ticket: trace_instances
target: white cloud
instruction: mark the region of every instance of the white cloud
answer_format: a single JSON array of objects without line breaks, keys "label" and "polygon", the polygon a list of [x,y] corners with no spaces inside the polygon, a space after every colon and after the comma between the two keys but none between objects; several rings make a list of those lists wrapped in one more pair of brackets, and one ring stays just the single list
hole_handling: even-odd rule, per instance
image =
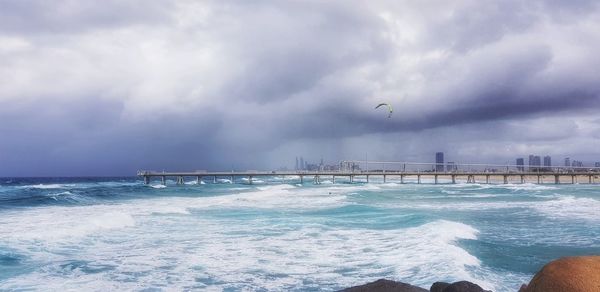
[{"label": "white cloud", "polygon": [[[86,152],[101,148],[106,142],[84,140],[94,137],[135,146],[150,157],[174,148],[192,151],[199,146],[203,152],[193,155],[197,162],[217,167],[221,160],[213,157],[224,152],[254,152],[255,156],[243,158],[249,164],[262,164],[267,156],[272,161],[297,155],[286,151],[318,152],[313,145],[338,145],[344,150],[328,152],[332,160],[362,153],[364,144],[382,150],[386,157],[424,157],[441,144],[462,157],[480,145],[490,149],[486,159],[504,160],[513,151],[536,150],[557,153],[580,151],[592,159],[593,149],[575,142],[597,143],[596,124],[589,121],[589,111],[599,107],[600,77],[593,71],[599,66],[598,6],[592,3],[583,10],[568,4],[549,6],[546,1],[460,2],[382,1],[372,2],[322,1],[237,1],[111,2],[106,3],[59,1],[50,10],[43,1],[28,2],[8,1],[0,5],[0,53],[0,133],[15,137],[0,147],[7,158],[25,143],[43,143],[42,133],[60,127],[61,138],[73,140],[60,151]],[[382,100],[393,103],[395,112],[392,120],[385,120],[371,107]],[[33,128],[28,137],[18,137],[8,124]],[[123,159],[128,153],[116,151],[104,153],[102,159]],[[147,133],[159,133],[172,139],[153,147],[156,137]],[[53,145],[33,150],[52,156]],[[127,168],[137,168],[141,160],[123,161]],[[403,151],[396,148],[397,141],[411,141]],[[96,161],[88,156],[83,162]]]}]

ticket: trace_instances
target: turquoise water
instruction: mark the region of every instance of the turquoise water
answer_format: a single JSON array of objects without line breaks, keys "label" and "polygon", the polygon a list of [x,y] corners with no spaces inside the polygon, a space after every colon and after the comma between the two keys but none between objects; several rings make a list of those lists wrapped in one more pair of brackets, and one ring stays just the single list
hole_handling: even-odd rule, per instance
[{"label": "turquoise water", "polygon": [[435,281],[469,280],[496,291],[515,291],[546,262],[564,255],[600,254],[600,185],[495,185],[463,184],[449,185],[382,183],[331,183],[299,185],[289,177],[284,184],[279,178],[272,178],[249,185],[240,180],[233,184],[226,180],[178,186],[169,180],[166,187],[155,182],[146,186],[136,178],[0,179],[0,290],[78,290],[101,291],[115,290],[176,291],[180,290],[267,291],[330,291],[383,278],[407,282],[427,288]]}]

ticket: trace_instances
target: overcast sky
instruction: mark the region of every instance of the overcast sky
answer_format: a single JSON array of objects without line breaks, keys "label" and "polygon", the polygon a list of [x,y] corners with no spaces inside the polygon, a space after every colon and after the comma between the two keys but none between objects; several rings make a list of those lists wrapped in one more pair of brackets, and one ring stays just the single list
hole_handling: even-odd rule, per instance
[{"label": "overcast sky", "polygon": [[[600,161],[600,9],[597,1],[519,1],[375,1],[268,1],[188,1],[118,0],[90,1],[0,0],[0,176],[87,175],[133,175],[137,169],[176,170],[267,169],[294,165],[296,156],[304,156],[305,160],[333,162],[344,159],[368,159],[432,162],[436,151],[445,151],[447,160],[462,162],[515,163],[513,159],[531,154],[552,155],[554,165],[568,157],[589,162]],[[393,104],[394,114],[389,120],[384,109],[373,109],[380,101]]]}]

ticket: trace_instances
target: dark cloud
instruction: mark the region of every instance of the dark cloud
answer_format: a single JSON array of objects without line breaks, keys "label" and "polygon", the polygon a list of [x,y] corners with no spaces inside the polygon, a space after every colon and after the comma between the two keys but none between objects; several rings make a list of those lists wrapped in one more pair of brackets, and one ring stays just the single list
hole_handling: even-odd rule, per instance
[{"label": "dark cloud", "polygon": [[[593,1],[427,2],[266,1],[102,1],[0,1],[0,175],[132,175],[136,169],[251,169],[289,166],[298,154],[314,160],[362,159],[366,152],[375,159],[430,161],[433,152],[443,150],[454,160],[474,162],[506,162],[530,153],[577,157],[586,160],[600,160],[595,150],[600,142],[596,112],[600,107],[600,78],[595,72],[600,65],[598,28],[599,6]],[[392,119],[373,107],[380,102],[391,102],[395,109]]]}]

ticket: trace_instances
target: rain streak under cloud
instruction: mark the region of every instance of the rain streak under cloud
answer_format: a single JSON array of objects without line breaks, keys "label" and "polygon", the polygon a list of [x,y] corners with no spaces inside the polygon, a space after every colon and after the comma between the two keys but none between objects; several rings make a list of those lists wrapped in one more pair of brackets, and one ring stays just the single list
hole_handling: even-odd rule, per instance
[{"label": "rain streak under cloud", "polygon": [[[505,163],[528,154],[553,155],[555,162],[567,156],[590,162],[599,160],[600,132],[600,73],[600,7],[593,1],[313,1],[38,1],[0,0],[0,175],[132,175],[137,169],[176,170],[213,169],[262,169],[293,165],[295,155],[310,160],[362,159],[367,152],[372,159],[432,162],[435,151],[445,151],[448,158],[456,161]],[[373,106],[386,101],[394,106],[393,118]]]}]

